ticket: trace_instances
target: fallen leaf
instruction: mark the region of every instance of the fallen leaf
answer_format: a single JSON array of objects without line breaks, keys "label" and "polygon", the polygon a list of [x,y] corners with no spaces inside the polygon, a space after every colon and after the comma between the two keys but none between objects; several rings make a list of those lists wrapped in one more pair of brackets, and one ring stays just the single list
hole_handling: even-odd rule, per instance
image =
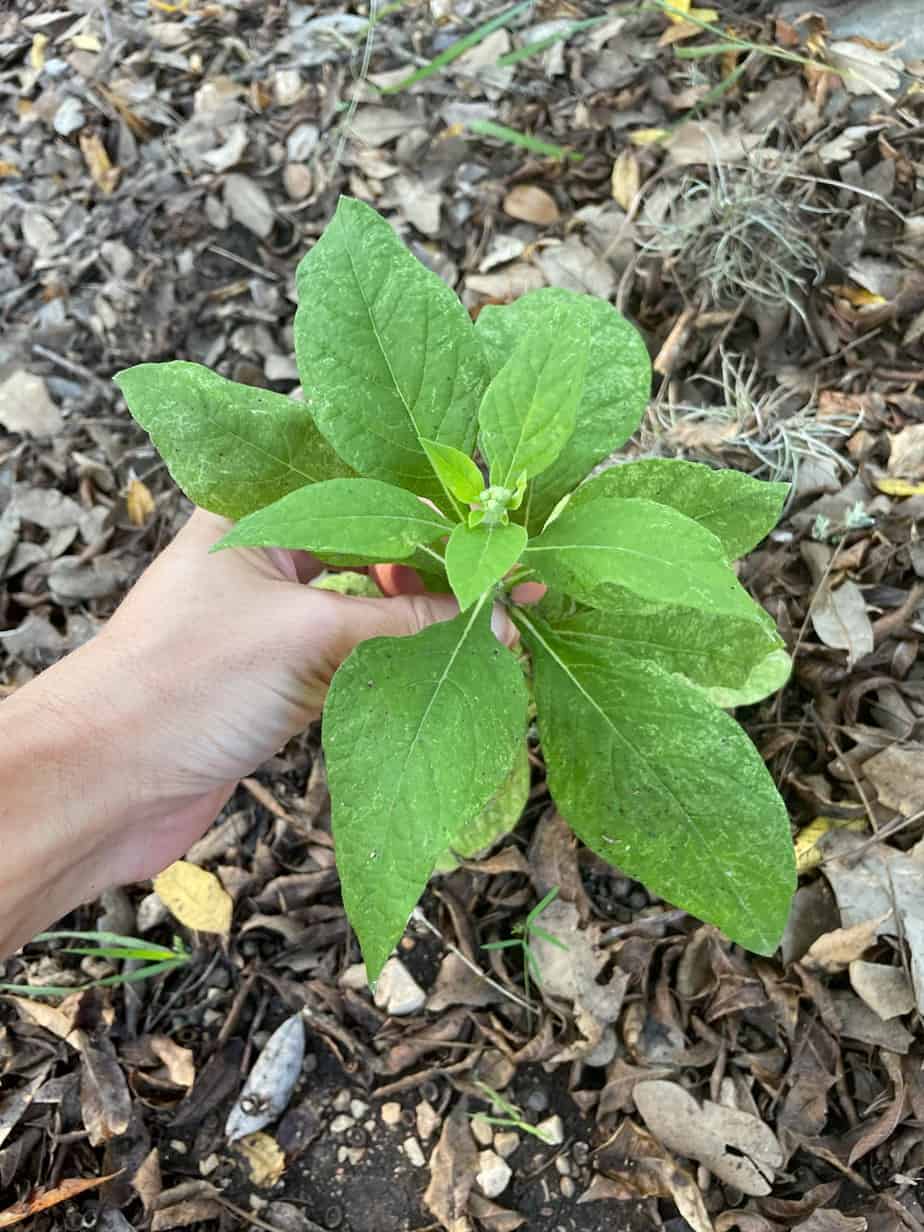
[{"label": "fallen leaf", "polygon": [[37,73],[41,72],[44,67],[45,59],[44,52],[49,40],[48,36],[42,33],[36,33],[33,38],[29,53],[29,65]]},{"label": "fallen leaf", "polygon": [[210,933],[227,934],[230,929],[233,902],[214,874],[182,860],[171,865],[154,879],[154,890],[176,919],[188,928]]},{"label": "fallen leaf", "polygon": [[144,482],[134,477],[129,484],[125,496],[126,508],[130,522],[137,527],[143,527],[155,509],[155,502],[150,490]]},{"label": "fallen leaf", "polygon": [[229,1141],[233,1142],[256,1132],[280,1116],[285,1110],[302,1070],[305,1048],[304,1022],[300,1014],[295,1014],[286,1020],[270,1037],[259,1056],[247,1080],[226,1121],[225,1132]]},{"label": "fallen leaf", "polygon": [[476,1173],[478,1153],[467,1115],[458,1105],[444,1122],[440,1138],[430,1157],[430,1180],[423,1197],[424,1205],[446,1232],[472,1232],[472,1223],[468,1214],[468,1204]]},{"label": "fallen leaf", "polygon": [[683,1218],[693,1232],[713,1232],[713,1226],[705,1206],[702,1194],[694,1179],[653,1136],[626,1117],[613,1135],[597,1152],[596,1161],[599,1170],[588,1189],[578,1199],[579,1204],[591,1201],[612,1199],[623,1201],[641,1198],[672,1198]]},{"label": "fallen leaf", "polygon": [[503,207],[505,213],[510,217],[540,226],[552,225],[560,220],[560,212],[554,198],[545,190],[535,185],[527,184],[520,184],[511,189],[504,198]]},{"label": "fallen leaf", "polygon": [[924,809],[924,745],[913,743],[891,745],[867,760],[863,767],[863,774],[875,789],[879,800],[885,807],[896,810],[906,817],[911,817]]},{"label": "fallen leaf", "polygon": [[518,1212],[503,1208],[473,1189],[469,1196],[469,1209],[485,1232],[515,1232],[527,1223],[527,1219]]},{"label": "fallen leaf", "polygon": [[167,1036],[155,1035],[150,1037],[149,1042],[152,1052],[163,1062],[171,1082],[180,1087],[191,1087],[195,1080],[195,1066],[192,1050],[177,1044]]},{"label": "fallen leaf", "polygon": [[571,235],[563,243],[550,243],[537,253],[535,259],[550,285],[607,299],[614,293],[617,283],[616,273],[611,265],[597,254],[576,235]]},{"label": "fallen leaf", "polygon": [[864,1216],[850,1217],[831,1209],[818,1209],[810,1215],[808,1219],[801,1222],[793,1228],[791,1232],[868,1232],[870,1225]]},{"label": "fallen leaf", "polygon": [[866,819],[849,820],[838,818],[819,816],[814,819],[799,832],[794,843],[797,871],[798,875],[804,875],[819,866],[823,857],[819,844],[823,836],[833,829],[847,829],[858,832],[866,830]]},{"label": "fallen leaf", "polygon": [[649,1130],[670,1150],[700,1162],[725,1183],[736,1187],[747,1195],[760,1196],[770,1193],[775,1171],[783,1164],[783,1153],[773,1131],[756,1117],[746,1112],[707,1101],[701,1105],[677,1083],[665,1081],[639,1083],[634,1090],[635,1103]]},{"label": "fallen leaf", "polygon": [[634,145],[642,147],[663,142],[671,136],[670,130],[662,128],[648,128],[636,130],[630,134],[630,140]]},{"label": "fallen leaf", "polygon": [[9,375],[0,385],[0,424],[11,432],[36,436],[48,436],[59,432],[63,426],[63,417],[48,393],[45,381],[38,376],[19,369]]},{"label": "fallen leaf", "polygon": [[829,994],[837,1019],[841,1035],[894,1053],[906,1055],[915,1039],[896,1018],[885,1022],[850,990],[830,990]]},{"label": "fallen leaf", "polygon": [[275,224],[275,213],[270,199],[264,190],[250,177],[240,173],[231,173],[224,180],[224,201],[233,218],[263,240],[268,238]]},{"label": "fallen leaf", "polygon": [[874,649],[873,632],[863,593],[855,583],[848,579],[836,587],[832,585],[830,566],[834,550],[824,544],[805,541],[800,545],[802,554],[810,569],[815,587],[810,610],[811,622],[820,640],[827,646],[848,651],[848,667],[852,667]]},{"label": "fallen leaf", "polygon": [[890,454],[887,468],[890,475],[903,477],[912,480],[924,481],[924,423],[909,424],[890,437]]},{"label": "fallen leaf", "polygon": [[818,938],[809,949],[802,960],[803,964],[808,970],[820,971],[831,975],[844,970],[872,946],[875,941],[882,918],[870,920],[844,928],[837,929]]},{"label": "fallen leaf", "polygon": [[52,1188],[41,1191],[34,1191],[27,1198],[0,1212],[0,1228],[10,1227],[63,1202],[68,1201],[91,1189],[99,1187],[119,1174],[113,1173],[102,1177],[86,1179],[78,1178],[65,1179]]},{"label": "fallen leaf", "polygon": [[893,105],[895,101],[889,92],[900,88],[903,65],[899,58],[862,42],[851,40],[843,40],[829,44],[827,55],[828,61],[841,72],[845,89],[850,93],[860,95],[874,94]]},{"label": "fallen leaf", "polygon": [[924,483],[916,483],[903,478],[884,476],[880,476],[873,479],[875,488],[886,495],[897,497],[905,497],[916,496],[924,494]]},{"label": "fallen leaf", "polygon": [[125,1078],[107,1036],[93,1045],[86,1043],[81,1052],[80,1089],[81,1112],[91,1145],[99,1146],[125,1134],[131,1120],[132,1107],[130,1095]]},{"label": "fallen leaf", "polygon": [[640,165],[636,156],[630,148],[624,148],[614,162],[611,174],[611,194],[613,198],[625,211],[629,210],[639,192],[641,181]]},{"label": "fallen leaf", "polygon": [[249,1181],[258,1188],[270,1188],[280,1180],[285,1169],[285,1156],[279,1145],[271,1135],[259,1131],[240,1138],[235,1144],[235,1148],[243,1157],[249,1172]]},{"label": "fallen leaf", "polygon": [[121,173],[121,169],[113,166],[100,137],[94,133],[81,133],[79,137],[80,148],[89,172],[94,182],[104,195],[109,195],[116,189]]},{"label": "fallen leaf", "polygon": [[685,166],[697,164],[723,164],[744,160],[750,151],[762,145],[765,140],[765,134],[750,134],[735,130],[725,132],[715,122],[690,120],[679,125],[673,131],[667,144],[668,163],[677,166]]},{"label": "fallen leaf", "polygon": [[849,964],[849,974],[852,986],[860,998],[883,1022],[911,1011],[915,1005],[914,993],[907,975],[902,967],[856,960]]},{"label": "fallen leaf", "polygon": [[544,287],[547,283],[543,272],[535,266],[523,261],[518,261],[498,271],[484,274],[470,274],[466,276],[465,283],[467,289],[498,302],[509,302],[529,292]]}]

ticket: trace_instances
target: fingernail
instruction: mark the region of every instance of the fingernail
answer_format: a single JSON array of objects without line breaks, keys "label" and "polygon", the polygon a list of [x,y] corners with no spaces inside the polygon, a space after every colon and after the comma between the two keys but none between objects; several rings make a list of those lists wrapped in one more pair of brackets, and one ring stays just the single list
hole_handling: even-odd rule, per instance
[{"label": "fingernail", "polygon": [[495,604],[492,610],[491,623],[492,633],[505,645],[509,646],[516,640],[516,629],[502,607]]}]

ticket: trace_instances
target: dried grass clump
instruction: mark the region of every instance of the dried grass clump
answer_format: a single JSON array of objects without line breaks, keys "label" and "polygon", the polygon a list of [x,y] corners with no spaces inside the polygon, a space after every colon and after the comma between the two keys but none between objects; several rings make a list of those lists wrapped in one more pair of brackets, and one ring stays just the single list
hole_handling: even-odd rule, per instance
[{"label": "dried grass clump", "polygon": [[819,282],[824,266],[810,239],[809,216],[828,211],[807,204],[815,185],[794,180],[784,162],[777,158],[775,167],[754,159],[739,165],[710,164],[708,181],[687,175],[676,192],[661,198],[661,210],[647,211],[641,226],[650,233],[643,247],[666,258],[670,273],[689,301],[698,300],[702,308],[723,309],[737,308],[744,299],[771,309],[787,304],[803,316],[804,287]]}]

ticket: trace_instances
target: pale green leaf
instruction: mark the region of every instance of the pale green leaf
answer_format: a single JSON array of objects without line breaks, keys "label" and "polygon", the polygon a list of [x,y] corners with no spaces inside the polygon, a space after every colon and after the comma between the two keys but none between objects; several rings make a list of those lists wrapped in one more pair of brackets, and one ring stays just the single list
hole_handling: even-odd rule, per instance
[{"label": "pale green leaf", "polygon": [[634,661],[620,654],[592,652],[562,640],[536,619],[520,613],[517,617],[533,659],[538,722],[551,793],[563,815],[586,845],[664,899],[719,927],[734,940],[759,953],[772,953],[780,940],[795,883],[795,865],[787,812],[760,757],[735,720],[710,703],[697,689],[650,663]]},{"label": "pale green leaf", "polygon": [[463,611],[486,590],[500,580],[519,559],[526,545],[527,537],[524,527],[512,523],[490,526],[483,524],[473,528],[463,524],[455,525],[447,546],[445,560],[449,581]]},{"label": "pale green leaf", "polygon": [[667,506],[647,500],[603,498],[573,506],[570,502],[537,539],[530,541],[522,558],[547,584],[597,608],[624,601],[624,596],[612,589],[628,590],[646,600],[721,614],[756,619],[755,605],[726,562],[722,543],[707,529]]},{"label": "pale green leaf", "polygon": [[429,459],[434,471],[444,487],[455,498],[467,504],[475,503],[486,486],[481,472],[472,458],[451,446],[423,438],[421,442]]},{"label": "pale green leaf", "polygon": [[521,746],[510,772],[496,793],[475,819],[466,824],[452,839],[448,850],[438,860],[435,871],[446,874],[458,867],[458,858],[475,859],[487,853],[499,839],[514,829],[520,819],[528,799],[530,787],[530,763],[525,742]]},{"label": "pale green leaf", "polygon": [[754,664],[745,681],[736,688],[718,684],[711,686],[701,686],[702,691],[713,704],[726,709],[755,704],[781,689],[789,680],[792,670],[792,661],[785,649],[776,649]]},{"label": "pale green leaf", "polygon": [[624,443],[637,427],[650,395],[651,365],[645,344],[638,331],[604,300],[558,288],[545,288],[527,294],[508,306],[487,305],[480,311],[475,329],[483,344],[492,377],[503,367],[517,342],[535,327],[551,322],[553,326],[562,316],[583,320],[591,341],[580,401],[577,407],[575,429],[556,460],[531,482],[522,517],[531,534],[539,531],[555,505],[581,481],[595,465]]},{"label": "pale green leaf", "polygon": [[576,411],[582,392],[590,339],[588,324],[582,313],[560,313],[552,320],[532,322],[527,332],[517,340],[504,366],[497,373],[486,390],[479,412],[480,445],[489,465],[491,483],[512,489],[522,474],[532,478],[547,468],[557,458],[574,431]]},{"label": "pale green leaf", "polygon": [[302,488],[243,519],[213,547],[212,551],[241,546],[272,546],[290,549],[302,549],[325,559],[399,560],[412,554],[418,545],[430,543],[451,531],[453,525],[438,512],[409,492],[374,479],[336,479]]},{"label": "pale green leaf", "polygon": [[[770,622],[647,602],[630,593],[612,589],[606,611],[586,609],[562,616],[547,599],[537,611],[555,629],[556,636],[577,649],[592,653],[619,654],[636,661],[650,661],[666,671],[679,674],[707,690],[722,689],[725,697],[737,696],[736,690],[751,691],[774,677],[759,675],[762,664],[766,673],[768,658],[782,653],[783,642]],[[724,707],[745,703],[738,701],[720,701]],[[766,689],[770,693],[779,685]]]},{"label": "pale green leaf", "polygon": [[198,364],[178,361],[167,363],[146,363],[121,371],[114,377],[135,420],[147,431],[179,487],[196,504],[212,512],[233,519],[240,518],[304,485],[353,474],[317,429],[306,404],[269,391],[235,383]]},{"label": "pale green leaf", "polygon": [[367,640],[357,647],[334,676],[323,716],[323,739],[332,799],[332,820],[344,905],[361,944],[369,979],[374,981],[400,936],[436,862],[466,825],[489,801],[510,770],[525,733],[527,692],[517,659],[491,634],[491,604],[486,600],[449,621],[434,624],[412,637]]},{"label": "pale green leaf", "polygon": [[336,213],[316,245],[303,258],[297,270],[298,308],[295,319],[295,347],[306,399],[318,425],[342,457],[360,473],[398,484],[437,501],[444,495],[421,442],[424,437],[471,454],[475,439],[478,407],[487,379],[483,354],[468,313],[451,289],[410,254],[384,219],[361,201],[341,196]]},{"label": "pale green leaf", "polygon": [[721,540],[729,559],[740,557],[761,541],[778,522],[789,488],[789,484],[764,482],[732,469],[715,470],[702,464],[678,459],[651,458],[617,465],[590,480],[576,491],[569,504],[574,507],[603,496],[621,499],[640,498],[667,505],[703,525]]}]

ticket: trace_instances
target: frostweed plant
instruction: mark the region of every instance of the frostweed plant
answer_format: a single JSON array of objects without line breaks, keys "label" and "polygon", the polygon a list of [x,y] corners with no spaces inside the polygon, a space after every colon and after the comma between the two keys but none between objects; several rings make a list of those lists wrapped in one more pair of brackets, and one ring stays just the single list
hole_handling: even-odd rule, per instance
[{"label": "frostweed plant", "polygon": [[[759,755],[725,707],[760,699],[784,682],[790,665],[772,621],[739,584],[731,564],[775,525],[787,489],[690,462],[648,458],[586,476],[636,430],[650,391],[650,360],[639,334],[606,301],[549,287],[481,311],[475,325],[453,291],[412,257],[383,218],[358,200],[342,198],[329,226],[298,267],[295,344],[305,401],[242,386],[190,362],[139,365],[116,376],[133,416],[147,429],[179,485],[194,502],[237,523],[213,550],[242,546],[305,549],[333,567],[399,561],[417,569],[430,589],[454,592],[460,613],[413,636],[362,642],[334,674],[321,729],[332,800],[332,822],[344,903],[374,982],[439,860],[449,849],[461,849],[522,758],[532,690],[551,794],[577,835],[600,856],[756,952],[771,953],[778,942],[795,882],[787,812]],[[491,605],[504,602],[520,632],[525,661],[491,634]],[[510,592],[525,578],[548,587],[544,601],[528,608],[513,603]]]}]

